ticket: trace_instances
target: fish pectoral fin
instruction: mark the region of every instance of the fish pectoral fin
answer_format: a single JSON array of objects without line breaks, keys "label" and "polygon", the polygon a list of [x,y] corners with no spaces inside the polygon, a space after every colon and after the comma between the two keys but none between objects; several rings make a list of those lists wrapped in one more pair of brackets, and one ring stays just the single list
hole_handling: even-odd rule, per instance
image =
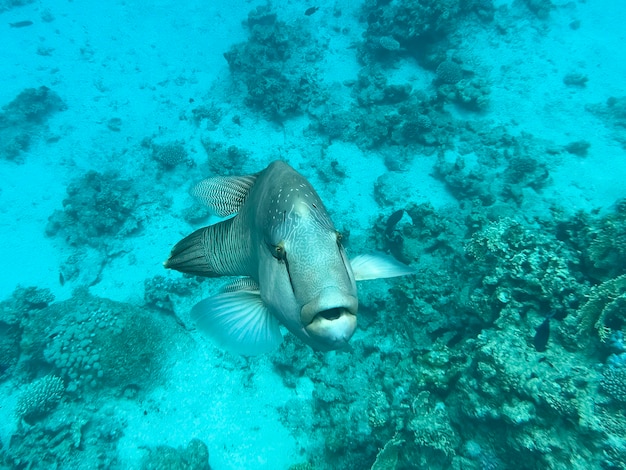
[{"label": "fish pectoral fin", "polygon": [[222,293],[210,298],[201,301],[192,308],[191,317],[196,322],[198,329],[205,333],[219,343],[219,345],[234,353],[247,356],[254,356],[276,349],[282,341],[282,336],[278,322],[265,305],[258,291],[243,291],[239,291]]},{"label": "fish pectoral fin", "polygon": [[358,255],[350,261],[356,281],[369,280],[381,278],[388,278],[413,274],[416,272],[413,268],[398,261],[394,258],[383,254],[369,254],[365,255]]},{"label": "fish pectoral fin", "polygon": [[234,214],[238,212],[245,201],[251,188],[256,180],[257,174],[252,175],[238,176],[219,176],[205,179],[196,184],[191,191],[192,195],[209,208],[211,212],[221,217],[226,217]]}]

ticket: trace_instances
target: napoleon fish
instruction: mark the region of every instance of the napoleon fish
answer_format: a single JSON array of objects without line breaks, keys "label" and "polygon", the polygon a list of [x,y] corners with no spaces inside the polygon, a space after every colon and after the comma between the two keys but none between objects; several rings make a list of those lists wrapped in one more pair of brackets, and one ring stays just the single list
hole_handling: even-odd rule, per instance
[{"label": "napoleon fish", "polygon": [[197,230],[174,245],[164,267],[205,277],[240,276],[217,295],[201,301],[193,307],[191,314],[199,329],[211,336],[226,349],[242,355],[255,355],[274,350],[282,340],[279,324],[283,325],[298,338],[316,350],[328,351],[345,347],[356,329],[358,304],[356,281],[414,274],[412,268],[384,255],[362,255],[348,261],[340,237],[319,196],[309,182],[285,162],[275,161],[264,170],[254,175],[207,178],[194,187],[192,194],[205,204],[217,215],[232,218]]}]

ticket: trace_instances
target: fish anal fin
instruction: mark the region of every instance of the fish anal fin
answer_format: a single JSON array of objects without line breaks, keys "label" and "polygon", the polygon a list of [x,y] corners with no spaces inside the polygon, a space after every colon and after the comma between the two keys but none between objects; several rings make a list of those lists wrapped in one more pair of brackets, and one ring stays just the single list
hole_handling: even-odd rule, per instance
[{"label": "fish anal fin", "polygon": [[220,291],[223,293],[241,291],[259,291],[260,287],[256,281],[250,277],[239,277],[223,285]]}]

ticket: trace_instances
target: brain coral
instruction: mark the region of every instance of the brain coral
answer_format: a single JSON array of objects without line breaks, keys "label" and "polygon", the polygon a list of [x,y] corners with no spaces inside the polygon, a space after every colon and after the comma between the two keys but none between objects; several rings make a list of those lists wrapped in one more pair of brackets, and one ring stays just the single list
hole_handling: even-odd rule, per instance
[{"label": "brain coral", "polygon": [[177,142],[171,142],[164,144],[153,144],[152,149],[152,157],[166,169],[171,169],[181,163],[189,161],[187,152],[182,144]]},{"label": "brain coral", "polygon": [[457,63],[451,60],[445,60],[439,64],[436,70],[437,79],[440,83],[447,84],[456,84],[463,78],[463,74],[461,66]]}]

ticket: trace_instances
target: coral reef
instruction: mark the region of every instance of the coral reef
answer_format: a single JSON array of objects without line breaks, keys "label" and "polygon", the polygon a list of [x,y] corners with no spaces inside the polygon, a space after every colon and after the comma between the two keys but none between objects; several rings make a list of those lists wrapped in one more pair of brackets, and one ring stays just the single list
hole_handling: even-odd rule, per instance
[{"label": "coral reef", "polygon": [[[624,339],[624,274],[594,286],[598,272],[586,260],[593,228],[620,213],[582,217],[554,211],[555,220],[518,220],[511,217],[487,217],[482,207],[439,211],[427,205],[409,204],[397,214],[380,218],[374,229],[377,246],[409,261],[419,258],[420,274],[395,282],[389,293],[363,288],[360,293],[362,334],[353,338],[351,356],[340,353],[317,357],[304,354],[288,342],[271,358],[284,381],[294,388],[303,375],[315,384],[309,427],[324,441],[323,453],[311,461],[315,468],[508,468],[508,461],[524,462],[518,468],[558,468],[566,461],[574,468],[618,468],[625,459],[620,435],[626,428],[622,411],[625,396],[626,346]],[[545,350],[536,348],[537,327],[547,322],[553,324]],[[619,258],[608,257],[604,276],[623,266]],[[284,418],[293,424],[299,409],[286,407]],[[356,354],[359,363],[348,360]]]},{"label": "coral reef", "polygon": [[279,20],[269,5],[258,7],[249,14],[247,22],[250,37],[246,42],[234,45],[224,55],[228,63],[234,80],[245,85],[247,92],[245,101],[248,106],[259,111],[268,119],[280,122],[289,117],[306,111],[322,102],[324,93],[312,67],[308,68],[305,64],[313,62],[317,57],[317,45],[304,24],[291,25]]},{"label": "coral reef", "polygon": [[28,422],[45,417],[51,411],[55,408],[62,399],[65,388],[62,378],[52,375],[47,375],[33,382],[23,391],[18,399],[16,406],[16,413],[18,417]]},{"label": "coral reef", "polygon": [[437,81],[443,84],[452,85],[457,83],[463,79],[463,71],[461,67],[457,62],[447,59],[439,64],[436,69],[436,77]]},{"label": "coral reef", "polygon": [[601,388],[603,392],[614,400],[622,404],[626,403],[626,368],[622,365],[617,367],[609,365],[604,367],[602,380],[601,381]]},{"label": "coral reef", "polygon": [[169,170],[174,168],[181,164],[185,164],[190,165],[191,161],[189,158],[186,150],[182,143],[178,142],[170,142],[162,144],[152,143],[152,158],[164,169]]},{"label": "coral reef", "polygon": [[[145,394],[162,379],[162,372],[167,366],[167,349],[169,344],[184,344],[186,337],[184,330],[173,317],[135,306],[91,296],[85,288],[76,290],[68,301],[55,302],[47,289],[17,288],[13,296],[0,304],[0,324],[9,325],[16,333],[12,341],[19,341],[18,355],[11,360],[18,362],[9,369],[14,380],[24,385],[17,390],[14,412],[16,424],[9,440],[0,447],[0,462],[9,468],[119,468],[117,443],[127,423],[119,413],[118,400],[142,400]],[[185,460],[190,466],[180,468],[208,468],[208,453],[204,444],[192,443],[186,451]]]},{"label": "coral reef", "polygon": [[524,2],[531,11],[540,19],[546,19],[549,15],[550,11],[555,7],[551,0],[524,0]]},{"label": "coral reef", "polygon": [[445,131],[453,119],[443,110],[435,95],[431,96],[421,91],[416,91],[408,84],[389,84],[385,75],[379,67],[372,66],[361,69],[357,80],[352,87],[353,105],[347,112],[324,107],[311,112],[317,123],[317,130],[332,140],[337,139],[354,142],[360,147],[366,149],[377,149],[383,147],[413,146],[428,154],[433,152],[429,148],[445,145],[449,139],[449,134]]},{"label": "coral reef", "polygon": [[104,174],[94,171],[90,171],[74,180],[67,187],[67,197],[63,201],[63,210],[57,210],[50,216],[46,229],[46,236],[62,236],[68,244],[73,246],[88,245],[95,247],[100,247],[112,238],[126,236],[138,230],[140,226],[140,222],[135,213],[139,196],[131,181],[122,179],[113,173]]},{"label": "coral reef", "polygon": [[202,139],[202,144],[207,154],[207,162],[209,169],[209,174],[216,175],[240,175],[244,173],[244,168],[250,158],[250,152],[234,145],[227,145],[204,138],[206,139]]},{"label": "coral reef", "polygon": [[38,88],[28,88],[24,90],[12,101],[3,107],[3,111],[0,115],[0,158],[19,162],[22,161],[22,153],[28,149],[33,136],[40,134],[45,127],[46,120],[54,113],[66,109],[65,104],[58,95],[46,86],[42,86]]},{"label": "coral reef", "polygon": [[587,345],[593,342],[593,338],[599,338],[602,342],[606,342],[614,331],[626,331],[626,274],[607,281],[594,287],[588,295],[588,300],[568,321],[572,328],[576,328],[576,333],[573,339],[576,345]]},{"label": "coral reef", "polygon": [[[492,0],[461,1],[457,0],[438,1],[434,0],[403,0],[396,2],[380,2],[368,0],[363,5],[360,17],[367,27],[359,52],[359,57],[364,63],[383,62],[407,55],[414,57],[425,67],[435,69],[441,60],[436,57],[441,55],[441,49],[445,47],[450,49],[458,39],[452,34],[458,22],[469,15],[473,14],[483,21],[492,21],[495,10]],[[398,47],[384,47],[383,44],[389,44],[391,37]]]},{"label": "coral reef", "polygon": [[607,214],[591,226],[588,235],[591,239],[586,253],[590,262],[599,275],[605,278],[614,277],[621,274],[626,273],[626,200],[621,200],[617,202],[615,212]]},{"label": "coral reef", "polygon": [[40,289],[33,287],[18,287],[13,293],[12,297],[0,303],[0,381],[8,379],[13,375],[21,355],[25,352],[22,347],[23,322],[37,315],[53,301],[54,297],[48,289]]},{"label": "coral reef", "polygon": [[27,371],[49,370],[65,381],[65,392],[75,398],[108,389],[121,390],[130,385],[142,388],[150,387],[160,377],[161,363],[165,349],[163,330],[169,324],[171,329],[176,323],[170,318],[157,316],[137,307],[91,296],[84,289],[76,291],[71,299],[61,302],[56,302],[22,317],[20,321],[21,335],[20,339],[21,353],[21,369]]},{"label": "coral reef", "polygon": [[18,323],[0,319],[0,382],[11,377],[12,370],[17,363],[20,355],[19,345],[21,332]]},{"label": "coral reef", "polygon": [[47,418],[27,426],[20,426],[0,453],[3,463],[10,468],[117,468],[120,463],[117,456],[117,442],[123,434],[124,426],[120,419],[114,415],[112,408],[108,404],[102,407],[101,414],[95,413],[93,409],[86,409],[82,406],[63,403]]},{"label": "coral reef", "polygon": [[557,228],[560,238],[572,244],[582,255],[581,262],[585,272],[597,282],[603,282],[617,277],[626,274],[626,200],[620,198],[611,210],[606,211],[600,216],[595,216],[581,211],[571,218],[561,220]]},{"label": "coral reef", "polygon": [[209,452],[205,443],[197,439],[192,439],[186,447],[177,449],[167,446],[159,446],[153,449],[149,449],[148,455],[144,457],[141,466],[141,470],[210,470],[209,461]]},{"label": "coral reef", "polygon": [[435,42],[442,40],[451,29],[462,12],[462,3],[457,0],[438,1],[430,0],[426,1],[404,0],[397,2],[376,2],[372,0],[364,3],[361,16],[367,24],[364,43],[361,50],[361,60],[367,61],[380,59],[380,38],[392,37],[400,44],[396,51],[412,54],[419,58],[423,58]]},{"label": "coral reef", "polygon": [[[601,147],[573,136],[557,145],[519,129],[477,119],[490,110],[491,80],[479,57],[468,57],[477,42],[469,33],[497,18],[487,39],[514,41],[517,29],[507,30],[510,10],[533,23],[537,37],[549,29],[548,19],[558,11],[551,0],[526,0],[494,6],[492,0],[366,0],[359,11],[362,36],[353,37],[338,5],[315,5],[286,21],[268,4],[254,8],[244,23],[249,38],[225,52],[231,79],[226,85],[230,100],[191,105],[178,116],[201,134],[209,175],[245,174],[256,157],[235,138],[252,119],[236,106],[246,106],[285,131],[285,142],[276,149],[277,158],[290,158],[293,150],[329,196],[345,198],[344,181],[354,176],[349,152],[362,153],[361,164],[378,157],[388,170],[369,188],[380,210],[371,229],[339,227],[351,245],[367,244],[417,268],[416,276],[359,285],[359,328],[351,341],[351,350],[315,354],[288,335],[278,351],[261,359],[235,359],[219,354],[210,364],[240,373],[248,387],[270,364],[292,396],[278,409],[284,425],[294,433],[300,452],[290,470],[525,469],[626,469],[626,200],[618,201],[613,209],[574,213],[550,200],[532,204],[560,173],[557,167],[562,159],[591,165],[593,158],[582,159]],[[93,297],[84,286],[59,303],[47,289],[20,286],[0,307],[0,382],[15,404],[10,439],[0,444],[0,468],[121,468],[117,444],[134,417],[121,404],[135,411],[137,419],[152,419],[170,363],[191,329],[177,316],[210,281],[150,274],[144,281],[143,306]],[[61,272],[66,281],[90,261],[85,252],[106,253],[102,266],[127,247],[120,241],[142,229],[145,186],[117,174],[91,171],[70,182],[62,209],[51,214],[46,233],[66,241],[73,251]],[[1,157],[19,162],[33,137],[64,104],[52,90],[44,87],[23,90],[0,114]],[[193,164],[191,141],[160,136],[143,139],[144,167],[159,179],[184,183]],[[209,469],[209,451],[206,443],[194,438],[185,446],[140,447],[143,469]],[[626,148],[626,97],[611,97],[605,103],[587,106]],[[418,188],[409,171],[422,164],[418,158],[430,158],[434,185],[447,189],[452,198],[441,208],[425,202],[429,188]],[[326,50],[339,47],[361,62],[333,85],[323,81]],[[577,96],[589,80],[575,70],[562,76],[561,92]],[[102,131],[117,139],[128,128],[128,120],[106,115]],[[181,213],[193,225],[208,217],[208,209],[193,205]],[[304,129],[304,142],[287,141]],[[327,36],[313,34],[331,24]],[[161,201],[160,210],[175,204]],[[44,45],[36,53],[50,54]]]},{"label": "coral reef", "polygon": [[174,312],[174,304],[176,297],[188,296],[198,289],[198,285],[202,278],[184,278],[168,279],[159,275],[144,281],[144,298],[145,304],[149,307],[172,313]]},{"label": "coral reef", "polygon": [[543,141],[527,133],[523,133],[519,136],[514,136],[501,127],[492,128],[468,124],[466,131],[461,133],[460,141],[454,151],[440,151],[435,166],[435,176],[444,181],[455,197],[460,200],[479,200],[482,205],[489,206],[498,201],[522,204],[526,194],[530,191],[539,192],[550,183],[550,173],[544,157],[546,153],[554,154],[562,151],[549,142]]}]

